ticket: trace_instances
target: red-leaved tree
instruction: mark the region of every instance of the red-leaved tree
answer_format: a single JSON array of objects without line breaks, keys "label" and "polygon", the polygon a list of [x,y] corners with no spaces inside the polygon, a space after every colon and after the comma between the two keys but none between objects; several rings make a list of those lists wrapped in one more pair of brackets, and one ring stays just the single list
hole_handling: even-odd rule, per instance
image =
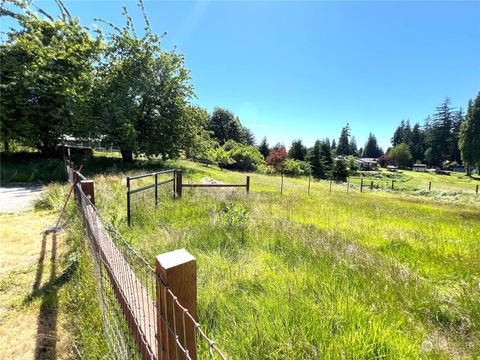
[{"label": "red-leaved tree", "polygon": [[381,167],[385,167],[389,165],[395,165],[395,160],[391,157],[386,156],[382,156],[376,160]]},{"label": "red-leaved tree", "polygon": [[277,172],[281,172],[283,169],[283,165],[285,160],[287,156],[287,152],[285,146],[281,145],[276,145],[271,151],[267,157],[266,160],[267,165],[272,166]]}]

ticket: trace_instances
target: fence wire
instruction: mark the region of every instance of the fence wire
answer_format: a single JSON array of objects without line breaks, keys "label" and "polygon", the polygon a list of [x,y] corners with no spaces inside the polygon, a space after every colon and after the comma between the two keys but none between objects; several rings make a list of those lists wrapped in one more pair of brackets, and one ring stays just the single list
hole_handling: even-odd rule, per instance
[{"label": "fence wire", "polygon": [[[108,359],[152,359],[161,360],[195,359],[191,352],[197,350],[197,338],[208,343],[209,357],[214,358],[227,359],[215,343],[207,336],[193,316],[179,301],[177,297],[162,280],[155,270],[124,238],[112,225],[107,227],[95,207],[83,191],[79,183],[75,188],[88,240],[88,247],[93,260],[97,282],[97,294],[103,319],[104,335],[109,352]],[[163,309],[157,309],[157,304],[163,304]]]}]

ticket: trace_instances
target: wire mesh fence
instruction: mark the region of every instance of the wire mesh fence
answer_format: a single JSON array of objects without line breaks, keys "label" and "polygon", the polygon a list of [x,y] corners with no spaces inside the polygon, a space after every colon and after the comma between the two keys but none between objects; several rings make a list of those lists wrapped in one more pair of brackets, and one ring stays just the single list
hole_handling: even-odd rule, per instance
[{"label": "wire mesh fence", "polygon": [[97,287],[97,295],[102,315],[104,337],[109,350],[108,359],[156,359],[160,360],[197,359],[197,340],[207,343],[209,357],[214,358],[227,359],[212,340],[208,338],[195,319],[195,310],[187,309],[171,289],[172,284],[167,283],[142,255],[138,253],[112,225],[104,226],[105,222],[90,199],[90,195],[85,194],[81,183],[77,183],[75,187],[76,198],[80,209],[87,238],[88,248],[94,264]]}]

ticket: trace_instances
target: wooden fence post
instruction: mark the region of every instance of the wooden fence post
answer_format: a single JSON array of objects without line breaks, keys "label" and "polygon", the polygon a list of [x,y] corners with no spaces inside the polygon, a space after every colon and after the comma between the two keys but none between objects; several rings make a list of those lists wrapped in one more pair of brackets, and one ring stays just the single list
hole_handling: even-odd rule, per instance
[{"label": "wooden fence post", "polygon": [[391,187],[392,190],[394,190],[394,186],[395,180],[392,180]]},{"label": "wooden fence post", "polygon": [[284,181],[283,172],[281,175],[281,196],[283,193],[283,189]]},{"label": "wooden fence post", "polygon": [[197,294],[196,263],[196,259],[184,249],[179,249],[157,256],[156,261],[156,272],[159,277],[156,288],[157,294],[157,328],[159,329],[157,336],[158,360],[177,359],[177,353],[181,354],[180,358],[187,358],[178,347],[175,336],[178,336],[178,341],[183,348],[185,344],[188,351],[189,358],[195,360],[197,357],[195,343],[196,330],[194,324],[175,303],[172,297],[165,286],[167,286],[175,296],[178,302],[196,319]]},{"label": "wooden fence post", "polygon": [[94,185],[94,181],[92,180],[81,180],[80,183],[82,190],[86,196],[95,207],[95,202]]},{"label": "wooden fence post", "polygon": [[309,174],[308,181],[308,195],[310,195],[310,189],[311,183],[310,185],[311,179],[311,174]]},{"label": "wooden fence post", "polygon": [[332,180],[330,180],[329,191],[329,193],[331,193],[332,187]]},{"label": "wooden fence post", "polygon": [[479,193],[479,184],[477,184],[476,187],[476,195],[480,194]]},{"label": "wooden fence post", "polygon": [[246,193],[248,194],[250,191],[250,176],[246,176]]},{"label": "wooden fence post", "polygon": [[175,180],[176,188],[176,196],[177,198],[181,198],[182,196],[183,187],[182,178],[182,170],[176,170],[176,182]]},{"label": "wooden fence post", "polygon": [[370,190],[373,191],[373,183],[374,183],[372,179],[370,186]]},{"label": "wooden fence post", "polygon": [[429,182],[429,186],[428,190],[431,191],[431,181]]},{"label": "wooden fence post", "polygon": [[361,178],[360,190],[362,194],[363,191],[363,178]]},{"label": "wooden fence post", "polygon": [[347,192],[349,192],[349,180],[347,180]]}]

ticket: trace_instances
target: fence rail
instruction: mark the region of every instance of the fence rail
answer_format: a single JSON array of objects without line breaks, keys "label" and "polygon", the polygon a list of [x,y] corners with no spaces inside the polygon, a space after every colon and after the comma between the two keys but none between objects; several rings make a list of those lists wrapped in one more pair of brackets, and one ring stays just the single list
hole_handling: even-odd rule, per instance
[{"label": "fence rail", "polygon": [[97,282],[97,295],[102,315],[104,335],[109,351],[108,358],[114,359],[193,360],[197,359],[197,339],[208,343],[210,358],[226,359],[225,355],[220,351],[215,342],[208,338],[196,320],[196,259],[184,249],[177,250],[157,256],[155,268],[151,266],[147,260],[138,253],[112,225],[106,226],[106,221],[102,218],[95,205],[94,183],[75,170],[68,163],[67,170],[72,179],[77,179],[75,186],[75,196],[84,224],[89,252],[93,260],[95,277]]},{"label": "fence rail", "polygon": [[[127,222],[130,227],[131,223],[131,195],[137,193],[150,189],[154,188],[155,190],[154,202],[156,207],[158,204],[158,187],[169,183],[173,184],[172,194],[176,197],[176,170],[174,169],[167,170],[145,174],[128,177],[126,179],[127,193],[126,191],[127,199]],[[148,177],[153,177],[154,181],[152,184],[132,189],[131,186],[133,181],[146,178]],[[158,182],[158,176],[164,174],[172,174],[172,178],[162,181]]]}]

